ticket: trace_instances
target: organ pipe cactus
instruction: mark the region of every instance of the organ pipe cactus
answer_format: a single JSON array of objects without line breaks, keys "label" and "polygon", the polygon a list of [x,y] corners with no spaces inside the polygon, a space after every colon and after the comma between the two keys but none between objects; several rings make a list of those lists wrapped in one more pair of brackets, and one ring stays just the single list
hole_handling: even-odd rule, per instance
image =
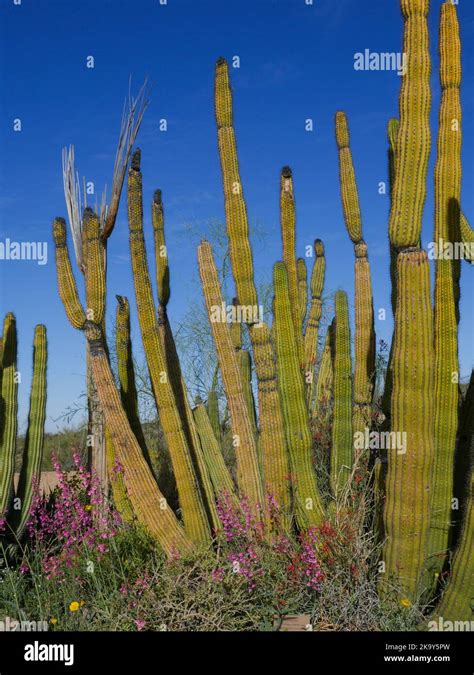
[{"label": "organ pipe cactus", "polygon": [[305,374],[311,373],[312,376],[307,386],[307,398],[310,403],[312,398],[314,371],[317,359],[318,337],[319,325],[322,313],[322,295],[324,283],[326,264],[324,253],[324,246],[322,240],[316,239],[314,243],[314,250],[315,258],[310,283],[311,297],[311,301],[306,329],[304,339],[304,350]]},{"label": "organ pipe cactus", "polygon": [[311,460],[312,442],[308,411],[305,398],[304,384],[300,372],[292,312],[287,271],[284,263],[276,263],[273,270],[274,292],[274,314],[277,362],[279,375],[279,387],[284,417],[291,472],[295,515],[298,526],[302,528],[321,523],[323,516],[323,507]]},{"label": "organ pipe cactus", "polygon": [[391,415],[392,431],[405,435],[405,443],[387,451],[386,499],[384,513],[384,524],[386,543],[382,553],[386,571],[381,583],[391,577],[398,578],[406,594],[413,600],[418,596],[420,579],[425,560],[430,511],[432,468],[434,450],[433,443],[433,386],[434,382],[433,319],[430,292],[430,278],[428,258],[424,251],[417,249],[408,249],[399,253],[397,267],[398,287],[392,359],[393,387],[391,402]]},{"label": "organ pipe cactus", "polygon": [[350,334],[347,295],[344,291],[337,291],[335,299],[334,348],[333,364],[334,392],[331,461],[331,484],[334,496],[338,494],[346,485],[352,470],[353,439],[352,426],[352,375],[350,344]]},{"label": "organ pipe cactus", "polygon": [[219,365],[230,412],[232,433],[237,463],[237,481],[242,496],[246,497],[253,508],[264,506],[264,493],[259,468],[256,442],[243,389],[241,372],[232,342],[231,333],[225,317],[218,318],[214,316],[214,309],[222,307],[223,301],[216,267],[214,261],[210,244],[203,240],[198,249],[198,258],[200,275],[209,319],[219,361]]},{"label": "organ pipe cactus", "polygon": [[10,503],[12,491],[14,466],[16,448],[18,401],[17,349],[16,319],[12,313],[8,313],[5,317],[3,325],[2,365],[2,422],[0,452],[0,517],[4,517]]},{"label": "organ pipe cactus", "polygon": [[393,189],[389,226],[390,240],[393,246],[400,247],[418,246],[420,242],[423,209],[426,197],[426,180],[431,141],[429,120],[431,103],[430,76],[431,68],[429,49],[429,37],[427,17],[429,9],[429,0],[401,0],[401,7],[404,17],[404,34],[403,51],[406,56],[406,69],[403,77],[399,101],[400,115],[395,154],[395,181]]},{"label": "organ pipe cactus", "polygon": [[235,497],[235,487],[232,478],[224,460],[219,442],[212,427],[209,416],[204,405],[200,403],[193,409],[193,413],[202,446],[205,459],[216,497],[218,498],[224,495],[229,495]]},{"label": "organ pipe cactus", "polygon": [[300,321],[302,328],[305,324],[306,317],[308,300],[307,299],[307,271],[306,262],[304,258],[298,258],[297,261],[298,294],[299,301],[300,315]]},{"label": "organ pipe cactus", "polygon": [[210,529],[206,512],[190,450],[192,440],[186,428],[183,400],[176,402],[176,389],[172,386],[177,377],[177,372],[169,372],[169,368],[174,366],[164,348],[156,314],[146,255],[146,249],[143,228],[142,177],[140,169],[140,151],[136,151],[132,159],[128,180],[129,239],[136,300],[141,333],[156,402],[173,467],[186,532],[194,542],[207,542],[210,537]]},{"label": "organ pipe cactus", "polygon": [[[84,332],[89,345],[92,376],[96,387],[108,431],[111,437],[117,458],[124,468],[124,480],[130,502],[139,521],[159,542],[170,556],[176,548],[187,549],[190,544],[173,512],[168,506],[156,483],[133,432],[121,403],[110,366],[104,342],[102,326],[86,318],[86,314],[80,302],[67,248],[65,220],[61,218],[56,218],[53,225],[59,293],[71,324]],[[87,266],[90,270],[96,266],[101,270],[101,262],[97,258],[100,252],[97,246],[89,246],[89,242],[98,237],[98,219],[89,213],[85,230],[87,259]],[[91,294],[98,302],[97,310],[100,306],[99,294],[95,291]]]},{"label": "organ pipe cactus", "polygon": [[333,362],[334,340],[334,320],[328,328],[326,334],[325,343],[320,362],[315,391],[315,399],[312,411],[312,416],[323,428],[327,427],[330,417],[332,396],[333,392]]},{"label": "organ pipe cactus", "polygon": [[465,215],[462,212],[460,215],[460,233],[461,239],[464,245],[464,258],[473,265],[474,263],[474,231],[471,227]]},{"label": "organ pipe cactus", "polygon": [[211,425],[216,438],[220,443],[221,439],[221,430],[219,414],[219,409],[218,396],[216,391],[213,389],[208,392],[207,407],[207,411]]},{"label": "organ pipe cactus", "polygon": [[[249,238],[247,211],[239,169],[233,120],[232,99],[227,61],[220,57],[216,63],[215,78],[215,110],[219,151],[223,181],[227,231],[232,269],[240,305],[257,308],[258,300],[254,280],[252,253]],[[264,322],[249,323],[249,335],[251,340],[258,387],[258,405],[260,416],[260,450],[264,467],[265,487],[278,501],[284,512],[289,509],[290,497],[288,482],[288,461],[282,412],[279,398],[274,353],[270,331]]]},{"label": "organ pipe cactus", "polygon": [[354,384],[354,431],[363,431],[371,425],[371,407],[373,392],[373,381],[375,369],[375,334],[371,277],[366,245],[362,238],[362,224],[356,180],[350,147],[349,129],[345,113],[338,112],[335,119],[336,137],[339,153],[340,183],[344,217],[349,236],[354,244],[355,258],[355,361]]},{"label": "organ pipe cactus", "polygon": [[281,170],[280,183],[280,211],[282,246],[283,260],[287,270],[291,312],[292,314],[297,348],[300,353],[302,346],[302,333],[301,316],[299,306],[299,289],[297,265],[296,252],[296,218],[292,172],[290,167],[286,166]]},{"label": "organ pipe cactus", "polygon": [[423,210],[426,194],[427,165],[430,148],[429,118],[431,99],[429,81],[430,63],[427,19],[429,0],[400,0],[405,20],[404,51],[407,55],[407,66],[403,77],[400,95],[400,119],[395,150],[395,180],[392,192],[389,228],[390,245],[398,250],[395,324],[391,358],[392,384],[391,407],[391,432],[404,434],[406,451],[403,455],[397,448],[390,448],[387,453],[386,497],[384,512],[384,529],[386,537],[383,556],[386,568],[381,584],[383,590],[388,579],[397,577],[407,595],[412,599],[417,598],[425,558],[429,526],[433,454],[434,376],[433,317],[430,294],[429,262],[426,253],[419,248]]},{"label": "organ pipe cactus", "polygon": [[[443,566],[450,541],[450,533],[452,517],[451,504],[453,489],[453,470],[458,421],[459,396],[458,327],[458,309],[460,260],[451,260],[438,256],[435,263],[434,316],[435,374],[434,391],[437,404],[434,411],[434,432],[435,444],[433,489],[431,509],[431,522],[428,549],[430,568],[434,574],[438,575]],[[435,170],[435,226],[434,239],[439,251],[443,251],[443,242],[453,242],[459,239],[461,175],[461,109],[459,88],[461,79],[461,51],[456,7],[447,1],[441,8],[440,37],[440,76],[442,95],[439,116],[438,149]]]},{"label": "organ pipe cactus", "polygon": [[3,526],[3,543],[7,544],[7,555],[13,555],[17,544],[22,541],[31,509],[34,491],[39,488],[39,484],[44,442],[44,429],[46,413],[46,381],[47,351],[46,328],[42,324],[35,327],[33,350],[33,375],[31,387],[28,423],[24,444],[22,463],[17,487],[15,492],[13,478],[15,459],[17,423],[17,338],[15,317],[10,313],[5,316],[3,331],[2,350],[0,366],[3,404],[1,427],[0,466],[0,502],[1,506],[0,517],[6,521]]},{"label": "organ pipe cactus", "polygon": [[166,360],[167,376],[172,387],[175,405],[185,434],[194,471],[200,487],[204,506],[210,523],[214,528],[218,527],[219,522],[212,483],[209,475],[188,397],[187,387],[182,374],[177,350],[167,313],[167,307],[170,297],[170,271],[165,236],[165,227],[164,210],[161,190],[155,190],[152,206],[152,221],[154,233],[154,243],[158,299],[158,325],[164,356]]}]

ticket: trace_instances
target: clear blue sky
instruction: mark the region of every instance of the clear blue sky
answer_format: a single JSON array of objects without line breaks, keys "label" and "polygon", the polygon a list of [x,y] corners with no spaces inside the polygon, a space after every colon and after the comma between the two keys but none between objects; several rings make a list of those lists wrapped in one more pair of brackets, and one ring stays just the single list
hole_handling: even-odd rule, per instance
[{"label": "clear blue sky", "polygon": [[[30,380],[32,331],[37,322],[47,323],[49,340],[48,430],[56,427],[52,421],[84,391],[84,337],[69,325],[57,294],[51,224],[53,217],[66,214],[62,190],[61,147],[74,143],[78,169],[99,191],[110,182],[123,101],[131,74],[136,89],[146,75],[154,88],[138,141],[143,157],[145,212],[148,218],[153,189],[162,187],[166,210],[168,246],[172,268],[171,320],[176,323],[197,296],[195,246],[185,234],[187,223],[223,218],[223,203],[213,108],[214,63],[218,56],[240,56],[240,68],[231,71],[240,162],[250,220],[261,224],[268,233],[265,246],[257,249],[254,262],[260,278],[270,278],[272,263],[280,257],[278,198],[279,170],[286,163],[293,167],[298,221],[298,255],[316,236],[324,239],[328,263],[326,289],[346,288],[353,307],[353,248],[342,221],[333,120],[336,109],[348,112],[363,218],[363,229],[371,260],[376,310],[386,307],[388,320],[376,323],[377,337],[390,340],[391,322],[387,249],[387,220],[389,197],[378,195],[378,183],[387,179],[387,118],[397,115],[400,80],[396,72],[355,72],[354,54],[367,48],[374,52],[401,51],[402,23],[398,0],[315,0],[311,7],[302,0],[173,0],[162,6],[158,0],[22,0],[21,5],[3,0],[1,8],[1,73],[0,240],[49,241],[49,263],[0,261],[0,312],[15,311],[20,335],[20,369],[24,377],[19,396],[22,427],[26,419]],[[464,180],[463,210],[474,221],[472,186],[474,162],[473,57],[474,3],[461,0],[458,7],[463,39]],[[115,309],[114,294],[133,296],[124,199],[109,247],[109,324]],[[468,375],[473,362],[473,270],[463,263],[460,335],[462,376]],[[432,0],[430,20],[434,94],[432,116],[434,134],[439,104],[437,30],[441,0]],[[424,245],[433,238],[433,189],[431,172],[423,233]],[[168,119],[168,132],[159,132],[159,118]],[[314,132],[305,132],[305,119],[314,119]],[[13,119],[21,118],[22,132],[13,132]],[[94,55],[95,69],[86,69],[86,57]],[[135,343],[139,344],[139,331],[135,328]]]}]

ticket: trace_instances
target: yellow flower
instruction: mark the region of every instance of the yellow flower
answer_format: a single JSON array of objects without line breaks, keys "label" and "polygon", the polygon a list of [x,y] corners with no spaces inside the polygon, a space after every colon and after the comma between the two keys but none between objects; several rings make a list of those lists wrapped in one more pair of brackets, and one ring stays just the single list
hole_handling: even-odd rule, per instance
[{"label": "yellow flower", "polygon": [[400,601],[400,605],[405,608],[407,608],[411,607],[412,604],[409,598],[402,598]]},{"label": "yellow flower", "polygon": [[52,617],[49,622],[50,624],[55,625],[57,624],[58,620],[57,618],[53,617]]},{"label": "yellow flower", "polygon": [[85,602],[86,601],[81,600],[80,603],[81,608],[83,605],[84,607]]},{"label": "yellow flower", "polygon": [[91,511],[92,509],[92,505],[89,504],[85,506],[85,510],[87,511]]},{"label": "yellow flower", "polygon": [[74,601],[69,604],[69,609],[71,612],[75,612],[78,611],[80,606],[79,602],[75,601]]}]

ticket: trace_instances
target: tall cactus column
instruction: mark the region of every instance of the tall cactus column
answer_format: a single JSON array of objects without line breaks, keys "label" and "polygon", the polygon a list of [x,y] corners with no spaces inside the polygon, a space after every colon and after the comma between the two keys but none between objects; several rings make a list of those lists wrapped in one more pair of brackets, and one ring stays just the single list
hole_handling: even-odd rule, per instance
[{"label": "tall cactus column", "polygon": [[280,212],[283,258],[287,271],[291,310],[295,332],[296,346],[300,360],[302,362],[302,327],[300,309],[299,297],[298,274],[296,252],[296,215],[292,172],[290,167],[286,166],[281,170],[280,183]]},{"label": "tall cactus column", "polygon": [[322,296],[324,284],[326,264],[323,243],[320,239],[316,239],[314,243],[314,252],[315,256],[310,283],[311,301],[306,329],[304,339],[304,352],[305,374],[311,373],[310,381],[307,384],[307,399],[310,409],[315,389],[314,374],[317,358],[319,326],[322,313]]},{"label": "tall cactus column", "polygon": [[27,432],[25,438],[22,462],[15,501],[21,506],[17,509],[11,508],[8,520],[15,542],[20,542],[24,534],[30,513],[34,491],[39,484],[45,435],[46,403],[47,392],[46,387],[47,350],[46,329],[44,325],[37,325],[35,328],[33,348],[33,375],[31,387]]},{"label": "tall cactus column", "polygon": [[221,308],[223,303],[218,276],[214,261],[210,244],[204,241],[199,246],[198,253],[199,269],[211,328],[218,356],[220,369],[225,389],[231,417],[231,424],[237,463],[238,483],[241,494],[246,497],[252,507],[264,506],[264,493],[259,468],[256,440],[252,427],[247,403],[245,399],[240,368],[232,341],[231,333],[225,317],[220,317],[220,320],[213,318],[213,308]]},{"label": "tall cactus column", "polygon": [[419,248],[423,210],[426,194],[427,165],[430,147],[429,119],[431,95],[429,82],[430,64],[427,16],[429,7],[429,0],[400,0],[405,19],[404,50],[407,56],[407,66],[402,83],[400,97],[400,120],[395,153],[395,182],[393,188],[389,228],[390,244],[398,250],[395,324],[392,351],[393,389],[391,399],[391,431],[403,435],[405,444],[388,449],[384,525],[386,540],[382,555],[386,568],[381,580],[381,589],[387,588],[385,582],[391,578],[398,578],[405,593],[413,600],[417,599],[425,559],[429,524],[433,454],[434,378],[433,315],[431,302],[429,262],[426,253]]},{"label": "tall cactus column", "polygon": [[0,448],[0,518],[4,517],[9,505],[13,487],[13,478],[16,446],[17,428],[18,394],[17,365],[17,340],[16,321],[13,313],[8,313],[5,317],[3,325],[2,372],[2,386],[1,390],[2,400],[2,409]]},{"label": "tall cactus column", "polygon": [[438,574],[442,569],[450,542],[450,534],[452,517],[451,504],[453,493],[453,481],[454,459],[458,421],[459,395],[458,376],[459,372],[458,351],[458,309],[460,260],[440,259],[445,242],[456,242],[459,238],[461,175],[461,109],[459,88],[461,79],[461,51],[456,7],[447,1],[441,8],[440,39],[440,75],[442,94],[439,116],[438,149],[435,170],[435,227],[434,240],[438,247],[434,293],[435,347],[435,425],[434,429],[435,445],[432,509],[428,554],[430,555],[429,566],[434,574]]},{"label": "tall cactus column", "polygon": [[323,517],[323,508],[312,463],[312,442],[308,410],[306,405],[304,385],[298,359],[287,271],[284,263],[276,263],[273,274],[274,286],[274,311],[276,350],[279,379],[279,386],[290,458],[295,513],[298,526],[303,529],[311,525],[319,525]]},{"label": "tall cactus column", "polygon": [[[222,171],[227,230],[233,274],[240,305],[257,308],[258,300],[254,279],[252,253],[250,244],[247,212],[239,170],[235,134],[233,126],[232,96],[230,87],[228,67],[225,59],[221,58],[216,62],[215,81],[215,107],[219,152]],[[265,488],[278,502],[284,512],[288,512],[290,507],[290,492],[288,480],[289,464],[282,413],[279,396],[275,357],[270,330],[264,321],[248,325],[257,377],[260,432],[260,448],[264,469]]]},{"label": "tall cactus column", "polygon": [[171,293],[169,260],[165,237],[165,227],[164,208],[161,190],[157,189],[154,194],[152,206],[152,221],[154,233],[154,244],[158,298],[158,325],[169,378],[172,386],[175,403],[186,434],[187,442],[209,522],[214,529],[219,528],[219,522],[214,491],[207,467],[195,421],[189,401],[187,387],[181,369],[178,352],[169,320],[167,308]]},{"label": "tall cactus column", "polygon": [[350,145],[348,124],[345,113],[338,112],[335,119],[336,137],[339,153],[340,183],[344,217],[348,233],[354,245],[355,259],[355,361],[354,384],[354,403],[353,420],[354,432],[364,432],[371,424],[371,408],[373,393],[373,383],[375,371],[375,337],[373,303],[371,277],[366,245],[362,238],[362,226],[359,201]]},{"label": "tall cactus column", "polygon": [[148,266],[143,228],[142,179],[140,168],[140,151],[137,149],[132,159],[128,180],[129,239],[136,300],[141,333],[156,402],[164,434],[167,442],[176,480],[186,533],[194,542],[206,542],[210,540],[210,528],[191,454],[191,442],[190,435],[186,433],[186,416],[181,414],[176,401],[173,383],[176,373],[171,371],[159,329]]},{"label": "tall cactus column", "polygon": [[332,433],[331,466],[331,484],[334,496],[339,495],[346,485],[352,471],[353,457],[352,402],[352,369],[350,347],[350,333],[347,294],[343,291],[337,291],[335,299],[334,350],[333,362],[334,376],[334,413]]}]

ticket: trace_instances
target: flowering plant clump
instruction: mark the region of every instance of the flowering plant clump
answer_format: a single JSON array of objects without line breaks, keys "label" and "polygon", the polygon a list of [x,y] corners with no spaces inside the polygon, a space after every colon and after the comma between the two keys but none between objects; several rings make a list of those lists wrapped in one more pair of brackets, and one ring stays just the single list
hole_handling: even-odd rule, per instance
[{"label": "flowering plant clump", "polygon": [[51,496],[44,496],[37,490],[33,501],[30,518],[28,522],[28,531],[32,546],[44,548],[43,563],[43,570],[48,579],[62,577],[66,569],[72,569],[75,563],[84,553],[84,547],[99,560],[107,553],[109,540],[117,534],[117,529],[121,522],[119,514],[107,503],[102,494],[97,477],[83,466],[80,456],[76,451],[73,455],[74,475],[70,476],[62,468],[56,456],[53,457],[53,464],[59,483]]},{"label": "flowering plant clump", "polygon": [[[318,538],[316,529],[312,528],[295,538],[291,538],[274,528],[270,534],[266,530],[262,510],[251,510],[246,499],[242,499],[238,504],[227,495],[223,495],[218,502],[218,512],[223,528],[218,534],[221,549],[224,554],[227,564],[218,566],[212,571],[212,582],[223,583],[228,572],[245,577],[249,593],[258,588],[259,580],[265,581],[274,580],[276,592],[281,596],[297,588],[308,591],[320,591],[323,578],[317,555]],[[268,496],[268,508],[271,524],[279,523],[278,506],[273,496]]]}]

